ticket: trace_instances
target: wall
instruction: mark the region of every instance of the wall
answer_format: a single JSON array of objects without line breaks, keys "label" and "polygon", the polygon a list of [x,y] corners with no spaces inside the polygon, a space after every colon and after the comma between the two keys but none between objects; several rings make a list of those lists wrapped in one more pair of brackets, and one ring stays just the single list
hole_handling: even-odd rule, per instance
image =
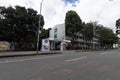
[{"label": "wall", "polygon": [[61,39],[65,38],[65,25],[64,24],[61,24],[57,25],[50,30],[50,34],[48,35],[51,37],[48,37],[56,40],[63,40]]}]

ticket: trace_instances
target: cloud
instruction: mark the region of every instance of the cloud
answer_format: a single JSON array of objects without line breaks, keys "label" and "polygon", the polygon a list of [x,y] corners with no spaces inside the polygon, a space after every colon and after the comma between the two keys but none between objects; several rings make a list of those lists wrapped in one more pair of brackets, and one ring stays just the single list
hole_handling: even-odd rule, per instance
[{"label": "cloud", "polygon": [[79,0],[62,0],[66,3],[72,3],[79,2]]},{"label": "cloud", "polygon": [[[86,22],[93,21],[98,21],[98,23],[103,24],[103,25],[112,29],[115,29],[115,22],[119,17],[120,19],[120,0],[111,0],[113,1],[107,0],[80,0],[79,2],[68,2],[66,5],[65,0],[60,0],[44,0],[42,8],[42,15],[44,16],[45,22],[45,28],[53,27],[57,24],[59,24],[64,23],[66,12],[69,10],[74,10],[78,13],[82,20],[82,21]],[[3,0],[5,1],[0,0],[0,6],[8,6],[12,5],[13,6],[18,5],[25,6],[28,7],[26,8],[31,7],[39,12],[39,9],[41,0]],[[74,3],[75,6],[73,6],[73,3]],[[68,0],[66,0],[67,2]],[[70,0],[68,1],[72,1]],[[77,0],[73,0],[75,1]]]},{"label": "cloud", "polygon": [[67,4],[72,4],[73,7],[76,7],[76,3],[79,3],[79,0],[63,0],[67,6]]},{"label": "cloud", "polygon": [[91,21],[97,21],[101,24],[103,24],[103,25],[112,29],[115,29],[115,22],[119,17],[120,19],[120,10],[119,12],[120,5],[120,1],[118,0],[108,1],[110,0],[98,0],[100,1],[96,0],[81,0],[81,4],[80,2],[76,8],[76,12],[77,10],[78,12],[84,21],[88,22]]}]

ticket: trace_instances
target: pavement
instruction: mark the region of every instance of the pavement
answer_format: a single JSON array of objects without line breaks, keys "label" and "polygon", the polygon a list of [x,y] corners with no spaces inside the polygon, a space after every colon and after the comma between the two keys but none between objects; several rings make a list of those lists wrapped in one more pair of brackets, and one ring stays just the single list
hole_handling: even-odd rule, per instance
[{"label": "pavement", "polygon": [[39,51],[37,55],[36,53],[36,51],[0,51],[0,58],[11,57],[15,57],[26,56],[39,55],[44,55],[51,54],[55,54],[68,53],[72,53],[76,52],[74,53],[85,52],[90,52],[92,50],[66,50],[64,51]]}]

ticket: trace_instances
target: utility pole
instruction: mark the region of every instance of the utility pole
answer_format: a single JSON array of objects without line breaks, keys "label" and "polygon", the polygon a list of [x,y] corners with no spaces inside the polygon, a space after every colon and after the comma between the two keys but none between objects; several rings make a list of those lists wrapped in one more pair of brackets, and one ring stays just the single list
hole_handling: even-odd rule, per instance
[{"label": "utility pole", "polygon": [[41,20],[41,14],[42,8],[42,4],[44,0],[42,0],[40,4],[40,10],[39,19],[39,23],[37,35],[37,45],[36,50],[36,54],[38,54],[39,48],[39,37],[41,32],[40,27],[42,30],[41,24],[40,26]]}]

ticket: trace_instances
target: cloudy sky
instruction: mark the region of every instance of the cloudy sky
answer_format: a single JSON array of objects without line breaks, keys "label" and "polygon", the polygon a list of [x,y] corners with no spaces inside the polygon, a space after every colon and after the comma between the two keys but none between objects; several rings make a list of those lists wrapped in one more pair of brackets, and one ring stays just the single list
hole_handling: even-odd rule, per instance
[{"label": "cloudy sky", "polygon": [[[44,0],[42,9],[42,15],[44,16],[45,22],[45,26],[43,27],[48,28],[53,27],[57,24],[59,24],[64,23],[65,17],[66,12],[69,10],[74,10],[78,13],[82,20],[83,21],[87,23],[88,22],[93,21],[97,21],[98,23],[115,30],[115,22],[119,17],[120,19],[120,0]],[[17,5],[24,6],[27,8],[30,7],[38,11],[39,13],[39,7],[41,0],[0,0],[0,6],[13,6]]]}]

